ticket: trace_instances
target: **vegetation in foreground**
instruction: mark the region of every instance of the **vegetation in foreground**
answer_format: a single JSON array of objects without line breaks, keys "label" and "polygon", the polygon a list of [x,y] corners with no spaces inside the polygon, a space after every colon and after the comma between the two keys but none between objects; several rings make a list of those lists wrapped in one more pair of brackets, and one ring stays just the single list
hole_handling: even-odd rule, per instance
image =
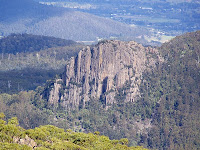
[{"label": "vegetation in foreground", "polygon": [[124,138],[119,140],[111,140],[107,137],[102,135],[99,135],[99,132],[91,133],[85,134],[87,133],[82,133],[74,132],[70,130],[66,130],[51,125],[47,125],[34,128],[35,129],[30,129],[26,130],[19,126],[18,125],[18,121],[16,117],[11,118],[7,122],[3,120],[5,114],[1,113],[0,114],[0,149],[4,150],[11,149],[19,150],[21,149],[26,150],[33,149],[33,148],[37,150],[46,150],[50,149],[55,150],[64,150],[62,149],[71,150],[86,150],[88,149],[93,150],[97,149],[98,150],[102,149],[107,150],[113,149],[118,150],[145,150],[145,148],[139,147],[128,147],[128,139]]}]

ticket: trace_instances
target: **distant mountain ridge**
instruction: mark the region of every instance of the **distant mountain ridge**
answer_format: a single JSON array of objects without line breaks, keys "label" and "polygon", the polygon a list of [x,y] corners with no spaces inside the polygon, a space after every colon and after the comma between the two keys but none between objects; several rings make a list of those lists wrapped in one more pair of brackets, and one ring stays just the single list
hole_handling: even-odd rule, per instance
[{"label": "distant mountain ridge", "polygon": [[14,54],[24,52],[28,52],[41,51],[39,50],[55,47],[60,47],[76,45],[77,43],[71,40],[67,40],[53,37],[43,36],[27,34],[12,34],[8,36],[1,39],[0,40],[0,53],[7,53]]},{"label": "distant mountain ridge", "polygon": [[47,18],[51,16],[60,15],[63,11],[64,10],[66,11],[67,9],[58,9],[54,7],[51,6],[43,7],[43,5],[39,4],[39,3],[32,0],[1,0],[0,11],[3,13],[0,13],[0,22],[7,23],[5,22],[11,23],[15,22],[21,19],[28,19],[26,18],[33,19],[43,19]]},{"label": "distant mountain ridge", "polygon": [[17,0],[18,1],[13,0],[7,1],[3,0],[0,7],[0,34],[4,36],[13,33],[29,33],[33,34],[51,36],[78,41],[96,41],[97,39],[114,37],[112,38],[133,39],[139,42],[143,42],[143,35],[147,35],[151,34],[149,30],[144,28],[135,27],[131,27],[125,24],[114,21],[113,20],[95,16],[90,14],[80,12],[72,11],[68,9],[54,7],[52,6],[48,6],[40,4],[31,0],[21,0],[23,1]]}]

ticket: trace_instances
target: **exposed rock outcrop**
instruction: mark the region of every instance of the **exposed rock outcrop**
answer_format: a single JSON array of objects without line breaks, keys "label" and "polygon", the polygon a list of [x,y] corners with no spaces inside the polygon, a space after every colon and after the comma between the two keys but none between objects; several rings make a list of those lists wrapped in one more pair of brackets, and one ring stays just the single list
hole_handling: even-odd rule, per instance
[{"label": "exposed rock outcrop", "polygon": [[[50,98],[48,102],[52,104],[59,102],[65,107],[69,108],[84,107],[86,102],[92,99],[94,100],[98,100],[100,99],[102,103],[108,106],[119,101],[130,102],[128,101],[134,102],[140,95],[139,88],[144,70],[151,67],[154,67],[156,62],[163,60],[159,57],[157,49],[149,47],[144,47],[140,44],[133,41],[129,42],[115,41],[103,41],[92,47],[88,47],[80,51],[76,58],[72,57],[66,67],[66,70],[63,76],[63,85],[54,84],[54,88],[50,92]],[[61,87],[63,92],[60,97],[58,93]],[[147,57],[151,54],[155,55],[157,57]]]},{"label": "exposed rock outcrop", "polygon": [[49,103],[55,105],[57,104],[59,99],[60,99],[59,94],[60,96],[59,91],[60,93],[59,88],[60,90],[62,86],[61,86],[60,82],[62,82],[62,80],[61,79],[57,79],[53,86],[53,89],[50,91],[49,96]]},{"label": "exposed rock outcrop", "polygon": [[34,149],[36,146],[37,148],[37,143],[32,139],[26,135],[25,138],[20,139],[19,137],[13,137],[13,142],[16,143],[23,145],[26,145]]}]

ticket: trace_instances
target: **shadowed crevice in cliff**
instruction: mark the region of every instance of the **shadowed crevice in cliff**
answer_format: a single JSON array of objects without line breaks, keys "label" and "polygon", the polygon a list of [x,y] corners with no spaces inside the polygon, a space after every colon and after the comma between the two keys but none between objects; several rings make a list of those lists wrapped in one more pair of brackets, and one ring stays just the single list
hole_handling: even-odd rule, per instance
[{"label": "shadowed crevice in cliff", "polygon": [[104,94],[106,92],[107,88],[108,77],[107,77],[103,79],[103,81],[102,85],[103,83],[102,88],[102,94]]}]

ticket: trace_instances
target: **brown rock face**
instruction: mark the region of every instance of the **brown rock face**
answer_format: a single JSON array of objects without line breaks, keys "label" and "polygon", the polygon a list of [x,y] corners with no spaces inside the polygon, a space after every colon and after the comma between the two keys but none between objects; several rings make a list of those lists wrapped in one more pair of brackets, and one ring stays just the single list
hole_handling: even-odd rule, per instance
[{"label": "brown rock face", "polygon": [[32,139],[26,135],[25,138],[21,139],[18,137],[13,137],[13,142],[16,143],[23,145],[26,145],[32,148],[33,148],[37,147],[37,143]]},{"label": "brown rock face", "polygon": [[[133,41],[129,42],[115,41],[103,41],[93,47],[88,47],[80,51],[76,58],[72,57],[67,66],[62,81],[63,79],[64,86],[62,87],[56,84],[50,93],[49,103],[54,104],[60,101],[62,105],[68,108],[84,107],[86,102],[90,100],[100,100],[107,106],[108,106],[119,101],[130,102],[128,101],[134,102],[140,95],[139,90],[139,86],[142,78],[142,74],[144,70],[152,66],[153,67],[157,61],[161,61],[159,56],[157,50],[149,47],[145,47]],[[61,87],[64,91],[60,97],[54,95],[60,95],[56,92],[58,92]],[[155,53],[156,58],[148,57],[149,53]]]}]

